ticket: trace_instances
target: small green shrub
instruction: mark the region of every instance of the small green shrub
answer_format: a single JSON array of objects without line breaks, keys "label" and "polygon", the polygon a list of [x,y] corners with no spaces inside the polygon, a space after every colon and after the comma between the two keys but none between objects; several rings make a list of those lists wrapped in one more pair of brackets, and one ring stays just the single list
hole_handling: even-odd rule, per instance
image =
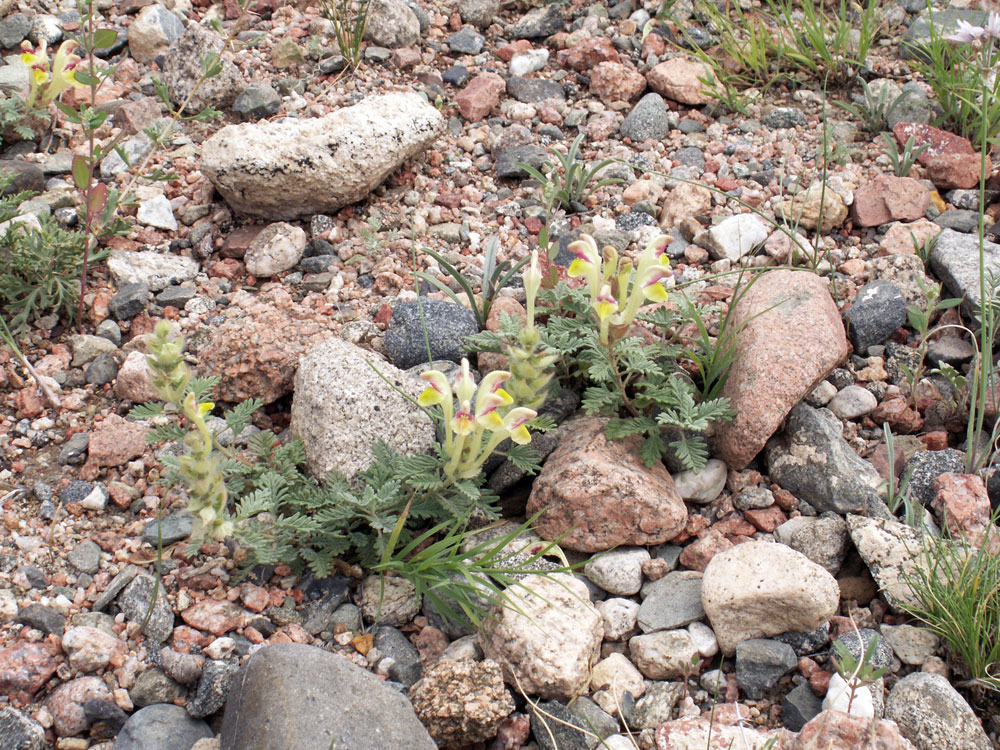
[{"label": "small green shrub", "polygon": [[912,95],[912,91],[906,89],[890,100],[889,95],[890,86],[886,84],[882,85],[877,95],[873,93],[866,80],[858,76],[857,81],[863,90],[863,101],[859,103],[840,101],[832,102],[850,113],[865,127],[868,132],[875,133],[882,131],[887,127],[890,115]]},{"label": "small green shrub", "polygon": [[[918,565],[907,579],[917,603],[904,606],[907,611],[946,641],[951,651],[957,656],[973,685],[993,690],[1000,690],[1000,679],[997,675],[997,667],[1000,663],[1000,557],[992,550],[988,537],[978,549],[944,536],[935,537],[925,534],[923,551]],[[995,514],[989,526],[995,530],[997,520]]]},{"label": "small green shrub", "polygon": [[357,68],[361,60],[361,45],[364,38],[373,0],[321,0],[320,4],[323,15],[331,22],[340,53],[351,69]]},{"label": "small green shrub", "polygon": [[541,170],[524,163],[518,163],[519,167],[540,183],[547,208],[558,206],[571,211],[584,202],[597,190],[606,186],[620,183],[623,180],[616,178],[606,178],[595,181],[598,172],[617,160],[611,158],[605,159],[588,169],[578,158],[578,153],[585,134],[581,133],[574,140],[565,155],[553,148],[548,149],[558,162],[558,172],[556,166],[549,164],[543,165]]},{"label": "small green shrub", "polygon": [[917,48],[914,66],[933,90],[934,98],[943,111],[941,125],[966,138],[978,147],[984,139],[988,141],[1000,134],[1000,76],[993,75],[1000,57],[1000,50],[990,41],[982,45],[956,43],[940,35],[939,30],[931,23],[929,40]]},{"label": "small green shrub", "polygon": [[[14,224],[8,227],[0,242],[0,306],[14,331],[21,330],[34,320],[49,313],[71,315],[79,297],[80,279],[86,238],[81,232],[63,230],[51,216],[39,216],[40,231],[29,224]],[[29,197],[30,193],[19,193],[0,198],[0,222],[9,221],[18,214],[17,206]],[[12,181],[10,177],[2,177],[0,181],[0,191],[8,188]]]},{"label": "small green shrub", "polygon": [[899,177],[908,176],[921,153],[928,148],[929,144],[915,145],[914,135],[910,135],[900,153],[895,137],[892,133],[882,132],[881,137],[884,144],[883,153],[889,158],[894,174]]}]

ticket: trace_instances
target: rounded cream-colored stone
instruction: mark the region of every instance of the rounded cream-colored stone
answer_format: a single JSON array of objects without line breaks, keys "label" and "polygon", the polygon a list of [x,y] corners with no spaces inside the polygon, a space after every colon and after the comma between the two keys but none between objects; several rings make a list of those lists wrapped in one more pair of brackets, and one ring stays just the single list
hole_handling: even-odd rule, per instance
[{"label": "rounded cream-colored stone", "polygon": [[630,654],[634,663],[646,678],[653,680],[667,680],[679,677],[692,667],[693,661],[699,654],[698,646],[687,630],[666,630],[635,636],[629,640]]},{"label": "rounded cream-colored stone", "polygon": [[769,542],[750,542],[738,545],[715,556],[705,570],[702,585],[702,599],[704,608],[724,654],[732,656],[738,643],[749,638],[765,638],[789,631],[804,632],[813,630],[829,620],[836,612],[839,602],[839,588],[834,576],[799,552],[780,544]]},{"label": "rounded cream-colored stone", "polygon": [[614,652],[596,664],[591,674],[590,687],[591,691],[607,690],[617,696],[621,696],[626,692],[630,692],[636,700],[645,693],[645,683],[642,674],[629,660],[626,656],[620,653]]},{"label": "rounded cream-colored stone", "polygon": [[537,695],[547,699],[567,700],[586,691],[589,685],[592,666],[597,662],[604,633],[601,616],[589,601],[587,586],[568,574],[555,573],[546,576],[530,575],[505,591],[506,604],[482,623],[481,642],[486,655],[500,664],[506,682],[527,695]]}]

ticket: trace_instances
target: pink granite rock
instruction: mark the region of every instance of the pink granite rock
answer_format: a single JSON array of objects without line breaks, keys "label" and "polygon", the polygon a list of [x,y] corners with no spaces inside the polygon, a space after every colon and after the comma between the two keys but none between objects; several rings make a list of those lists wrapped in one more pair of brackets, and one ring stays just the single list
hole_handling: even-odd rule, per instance
[{"label": "pink granite rock", "polygon": [[895,722],[884,720],[873,720],[867,717],[855,716],[837,711],[829,710],[821,713],[808,722],[803,728],[790,746],[790,750],[811,750],[815,748],[851,748],[851,750],[915,750],[914,746],[900,734],[899,728]]},{"label": "pink granite rock", "polygon": [[623,100],[631,101],[637,98],[646,89],[646,79],[634,68],[618,62],[601,62],[591,69],[590,92],[606,103]]},{"label": "pink granite rock", "polygon": [[139,351],[132,351],[126,358],[121,367],[115,380],[114,389],[115,395],[122,399],[138,403],[158,400],[158,393],[150,381],[150,373],[145,354]]},{"label": "pink granite rock", "polygon": [[658,64],[647,74],[647,81],[651,89],[669,99],[686,104],[699,105],[712,102],[713,98],[703,93],[708,86],[701,79],[714,80],[711,69],[703,63],[682,57],[677,57]]},{"label": "pink granite rock", "polygon": [[72,736],[84,732],[88,727],[89,723],[85,715],[84,704],[90,700],[112,701],[112,694],[103,680],[97,677],[89,676],[76,678],[60,685],[51,693],[46,704],[53,717],[56,734],[62,737]]},{"label": "pink granite rock", "polygon": [[927,188],[916,179],[883,175],[855,191],[855,197],[852,207],[855,225],[866,227],[878,226],[893,221],[915,221],[923,217],[930,202],[930,194]]},{"label": "pink granite rock", "polygon": [[651,545],[668,541],[684,529],[687,511],[670,475],[660,462],[648,468],[639,456],[639,440],[610,441],[604,436],[605,418],[579,418],[571,422],[557,449],[550,455],[535,481],[526,507],[529,516],[542,510],[534,529],[545,539],[560,539],[560,545],[568,549],[585,552],[597,552],[623,545]]},{"label": "pink granite rock", "polygon": [[471,122],[480,120],[486,117],[499,102],[501,94],[506,90],[506,83],[499,75],[492,73],[485,73],[477,76],[460,92],[456,95],[455,100],[460,112],[465,119]]},{"label": "pink granite rock", "polygon": [[1000,551],[1000,535],[991,523],[991,506],[983,480],[977,475],[954,473],[945,473],[934,478],[932,484],[935,494],[931,507],[938,515],[943,526],[950,531],[953,537],[959,538],[973,546],[981,546],[986,538],[990,549]]},{"label": "pink granite rock", "polygon": [[[981,166],[980,156],[969,141],[954,134],[921,123],[898,123],[893,131],[901,146],[913,135],[915,147],[925,144],[929,146],[918,157],[918,162],[926,168],[929,179],[938,187],[946,189],[975,187],[979,183]],[[992,163],[988,155],[986,161],[986,175],[990,175],[992,171]]]},{"label": "pink granite rock", "polygon": [[143,455],[147,447],[146,437],[147,429],[143,424],[128,421],[112,413],[97,425],[90,437],[88,452],[88,462],[101,467],[110,467],[119,466],[128,461]]},{"label": "pink granite rock", "polygon": [[239,291],[233,295],[229,309],[231,313],[241,309],[243,313],[227,319],[222,325],[210,329],[211,337],[206,346],[197,352],[201,375],[219,375],[221,379],[216,391],[221,401],[236,402],[257,396],[269,404],[291,391],[299,359],[306,351],[333,335],[335,320],[295,303],[287,291],[280,287],[272,287],[257,297]]},{"label": "pink granite rock", "polygon": [[736,356],[723,391],[736,415],[733,421],[720,425],[717,443],[721,454],[731,468],[742,469],[753,459],[781,424],[788,412],[848,355],[848,345],[840,315],[824,281],[814,274],[802,271],[778,270],[761,275],[738,303],[730,324],[737,331]]},{"label": "pink granite rock", "polygon": [[619,54],[608,37],[590,37],[568,49],[559,51],[557,58],[559,64],[573,69],[579,72],[584,72],[602,62],[620,62]]},{"label": "pink granite rock", "polygon": [[237,605],[227,601],[218,601],[211,599],[204,599],[181,612],[182,619],[191,627],[220,636],[228,632],[242,627],[251,619],[249,613]]},{"label": "pink granite rock", "polygon": [[58,665],[49,649],[40,643],[27,643],[19,642],[0,650],[0,692],[21,702],[30,702],[33,696],[55,672]]},{"label": "pink granite rock", "polygon": [[920,246],[924,246],[942,231],[942,227],[924,218],[912,222],[892,224],[879,244],[879,255],[914,255],[916,251],[914,245],[914,241]]}]

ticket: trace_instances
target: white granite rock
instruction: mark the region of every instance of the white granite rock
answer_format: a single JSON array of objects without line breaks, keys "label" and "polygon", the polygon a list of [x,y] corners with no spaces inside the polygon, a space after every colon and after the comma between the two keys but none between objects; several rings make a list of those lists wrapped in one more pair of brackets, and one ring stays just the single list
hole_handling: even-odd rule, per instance
[{"label": "white granite rock", "polygon": [[231,206],[241,212],[273,219],[292,219],[305,215],[331,212],[362,199],[405,161],[423,151],[443,132],[445,123],[440,112],[415,93],[394,93],[373,96],[320,118],[298,118],[232,125],[222,128],[203,144],[200,167]]},{"label": "white granite rock", "polygon": [[789,631],[808,632],[828,621],[836,613],[840,598],[840,589],[832,575],[800,553],[780,544],[758,541],[738,545],[713,557],[705,570],[702,582],[702,599],[706,613],[724,654],[732,656],[739,641],[753,638],[764,638]]},{"label": "white granite rock", "polygon": [[724,461],[717,459],[709,459],[701,472],[696,472],[689,470],[676,473],[672,475],[678,491],[682,498],[687,501],[702,504],[710,503],[717,498],[724,488],[727,477],[728,469]]},{"label": "white granite rock", "polygon": [[650,559],[649,553],[645,548],[635,547],[633,548],[619,548],[596,556],[584,565],[583,572],[591,581],[612,595],[619,596],[633,595],[639,592],[643,582],[642,563]]},{"label": "white granite rock", "polygon": [[597,662],[604,633],[601,616],[589,601],[586,585],[569,575],[556,573],[546,577],[531,575],[505,591],[510,605],[493,612],[493,617],[485,619],[481,627],[481,640],[485,654],[499,663],[508,684],[518,686],[527,694],[555,700],[567,700],[586,691],[589,684],[592,666]]}]

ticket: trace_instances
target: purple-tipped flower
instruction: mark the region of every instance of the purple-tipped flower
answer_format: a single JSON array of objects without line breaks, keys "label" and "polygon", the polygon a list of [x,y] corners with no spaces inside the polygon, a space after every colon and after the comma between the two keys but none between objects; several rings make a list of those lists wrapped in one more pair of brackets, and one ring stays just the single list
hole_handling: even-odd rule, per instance
[{"label": "purple-tipped flower", "polygon": [[990,11],[984,26],[976,26],[963,20],[958,20],[955,32],[944,37],[949,40],[961,43],[970,43],[980,39],[1000,39],[1000,14]]}]

